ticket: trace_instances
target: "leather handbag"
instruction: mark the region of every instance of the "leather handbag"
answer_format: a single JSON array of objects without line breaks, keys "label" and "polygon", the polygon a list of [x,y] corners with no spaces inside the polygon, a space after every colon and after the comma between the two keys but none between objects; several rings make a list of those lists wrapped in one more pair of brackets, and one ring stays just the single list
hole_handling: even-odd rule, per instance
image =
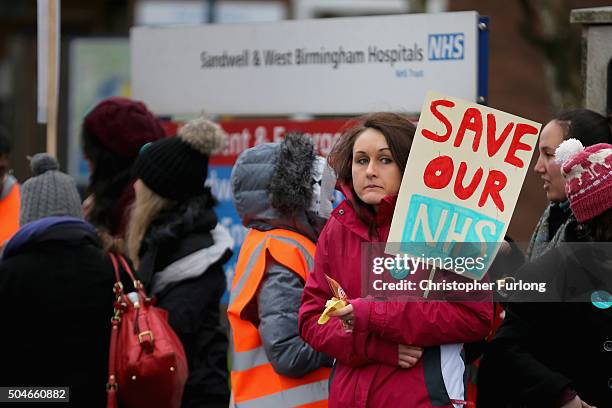
[{"label": "leather handbag", "polygon": [[[109,371],[107,387],[107,408],[116,408],[118,403],[125,408],[155,407],[180,408],[184,388],[188,375],[187,359],[181,342],[169,324],[167,312],[153,305],[153,300],[146,295],[142,283],[136,279],[124,257],[109,252],[114,269],[116,282],[113,289],[116,299],[114,306],[114,315],[111,320],[112,324],[109,358]],[[133,282],[135,291],[128,294],[124,293],[119,264]]]}]

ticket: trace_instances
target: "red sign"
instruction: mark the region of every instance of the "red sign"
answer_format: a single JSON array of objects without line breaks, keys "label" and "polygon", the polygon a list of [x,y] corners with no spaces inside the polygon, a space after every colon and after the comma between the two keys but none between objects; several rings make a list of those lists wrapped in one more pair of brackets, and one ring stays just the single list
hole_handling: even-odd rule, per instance
[{"label": "red sign", "polygon": [[[335,142],[340,136],[348,120],[324,120],[302,121],[280,120],[241,120],[237,121],[223,121],[218,122],[228,135],[227,146],[221,154],[211,156],[209,164],[216,165],[233,165],[241,152],[260,143],[277,142],[282,141],[286,132],[298,131],[303,133],[311,138],[319,154],[327,156]],[[175,135],[178,128],[183,123],[175,122],[164,122],[164,127],[168,135]]]}]

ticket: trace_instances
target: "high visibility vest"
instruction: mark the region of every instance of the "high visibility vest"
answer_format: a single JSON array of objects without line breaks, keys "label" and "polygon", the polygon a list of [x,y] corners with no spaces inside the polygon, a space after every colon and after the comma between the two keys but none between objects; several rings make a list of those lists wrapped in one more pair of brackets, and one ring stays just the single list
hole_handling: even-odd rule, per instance
[{"label": "high visibility vest", "polygon": [[15,233],[19,228],[19,219],[20,197],[19,185],[16,182],[12,187],[10,192],[4,199],[0,199],[0,247],[2,247]]},{"label": "high visibility vest", "polygon": [[263,232],[251,229],[247,235],[240,251],[231,288],[228,315],[232,333],[232,362],[231,381],[233,397],[237,408],[316,407],[327,407],[329,368],[320,368],[300,378],[289,378],[276,373],[266,355],[257,327],[249,321],[241,319],[241,313],[256,295],[266,270],[266,257],[270,256],[278,263],[297,274],[305,281],[314,264],[315,245],[308,239],[292,231],[279,229]]}]

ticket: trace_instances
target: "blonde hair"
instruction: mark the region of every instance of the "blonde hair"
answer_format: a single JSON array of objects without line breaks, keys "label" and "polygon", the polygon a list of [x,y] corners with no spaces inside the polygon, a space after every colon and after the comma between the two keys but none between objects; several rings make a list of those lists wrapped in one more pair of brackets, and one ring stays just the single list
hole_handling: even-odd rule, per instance
[{"label": "blonde hair", "polygon": [[137,270],[140,262],[139,253],[141,246],[142,240],[148,228],[151,223],[163,209],[167,208],[174,204],[174,201],[165,198],[160,196],[147,187],[141,180],[141,184],[139,189],[137,189],[135,201],[132,207],[130,219],[127,232],[127,252],[133,263]]}]

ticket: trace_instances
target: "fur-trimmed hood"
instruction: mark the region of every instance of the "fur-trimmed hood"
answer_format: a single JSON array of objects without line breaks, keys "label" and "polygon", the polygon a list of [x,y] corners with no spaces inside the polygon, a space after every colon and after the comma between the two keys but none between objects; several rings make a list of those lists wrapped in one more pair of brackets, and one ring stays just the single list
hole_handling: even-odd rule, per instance
[{"label": "fur-trimmed hood", "polygon": [[[321,157],[316,155],[313,144],[307,137],[297,134],[288,134],[283,142],[261,144],[247,150],[240,155],[232,171],[231,179],[234,205],[245,227],[266,230],[277,228],[289,229],[302,234],[315,241],[326,220],[313,209],[314,203],[322,203],[324,195],[332,195],[335,178],[325,170],[325,177],[318,173],[315,163],[324,161]],[[315,178],[322,179],[319,183],[313,182]]]}]

